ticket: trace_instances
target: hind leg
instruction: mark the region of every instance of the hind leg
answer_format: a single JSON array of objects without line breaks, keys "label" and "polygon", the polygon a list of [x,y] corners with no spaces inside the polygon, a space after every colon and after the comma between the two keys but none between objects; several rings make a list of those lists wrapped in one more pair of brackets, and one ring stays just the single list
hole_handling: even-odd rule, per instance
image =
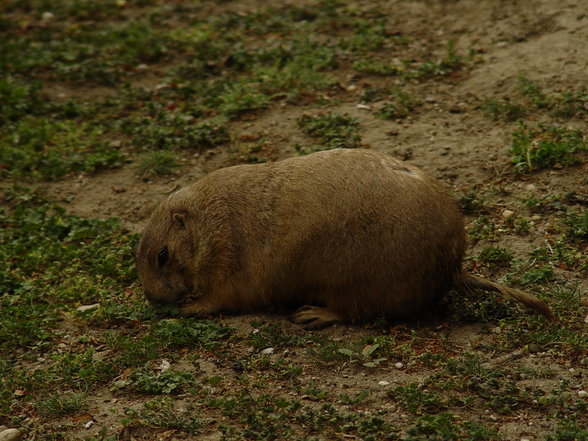
[{"label": "hind leg", "polygon": [[292,322],[303,325],[306,330],[313,330],[322,329],[337,323],[341,323],[343,319],[339,314],[325,307],[305,305],[296,311],[290,318]]}]

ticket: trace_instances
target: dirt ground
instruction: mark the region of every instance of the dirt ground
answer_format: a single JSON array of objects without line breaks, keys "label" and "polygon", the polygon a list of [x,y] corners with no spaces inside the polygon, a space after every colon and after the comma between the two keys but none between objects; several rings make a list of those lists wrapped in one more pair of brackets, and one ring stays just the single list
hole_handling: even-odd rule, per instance
[{"label": "dirt ground", "polygon": [[[587,198],[586,179],[588,163],[570,168],[554,168],[519,176],[513,174],[508,151],[513,124],[490,120],[480,110],[483,100],[489,97],[499,98],[514,91],[517,77],[524,75],[556,91],[588,84],[588,4],[579,0],[543,0],[521,1],[491,0],[453,0],[423,1],[392,0],[381,3],[388,13],[391,26],[400,33],[417,36],[414,51],[425,52],[438,47],[437,41],[453,40],[459,53],[472,52],[478,61],[442,80],[405,84],[423,100],[417,110],[404,120],[383,120],[361,106],[360,91],[373,81],[350,72],[338,72],[341,85],[337,105],[321,108],[351,115],[359,120],[362,143],[372,149],[389,153],[426,170],[458,195],[474,190],[488,195],[492,212],[499,213],[506,209],[524,214],[523,200],[531,196],[575,192]],[[171,192],[196,180],[212,170],[235,163],[235,151],[229,146],[220,146],[209,151],[192,155],[180,172],[168,177],[143,180],[132,166],[96,174],[72,177],[47,185],[48,195],[63,205],[71,213],[97,218],[119,217],[130,230],[139,232],[153,208]],[[420,381],[430,373],[407,366],[369,373],[344,364],[329,370],[315,366],[303,347],[290,350],[287,356],[304,366],[303,382],[319,381],[333,390],[333,394],[356,395],[365,388],[372,393],[362,404],[366,413],[382,407],[392,410],[399,425],[412,417],[385,398],[385,391],[395,386]],[[263,137],[266,143],[266,156],[271,160],[296,155],[294,144],[310,142],[297,126],[296,120],[304,113],[319,111],[316,106],[276,104],[250,118],[232,124],[231,131],[237,136]],[[549,380],[526,380],[529,387],[535,381],[553,382],[554,388],[560,378],[570,378],[582,388],[588,387],[588,368],[541,354],[532,354],[523,351],[484,360],[493,367],[516,363],[531,367],[551,367],[556,374]],[[536,417],[528,418],[522,410],[516,416],[504,418],[488,414],[479,416],[498,430],[505,440],[540,440],[545,431],[553,429],[553,422]],[[553,220],[547,215],[537,218],[526,237],[505,233],[497,244],[512,251],[515,257],[522,257],[532,248],[544,245]],[[457,350],[466,351],[492,340],[494,332],[482,324],[462,324],[447,331]],[[119,421],[107,410],[112,407],[139,406],[131,397],[116,397],[106,388],[95,397],[95,417],[104,425]],[[223,322],[245,335],[253,333],[252,321],[280,321],[285,329],[294,334],[305,333],[281,316],[260,314],[222,318]],[[226,8],[248,11],[280,2],[244,0],[209,4],[212,11]],[[371,330],[353,326],[339,326],[319,332],[337,340],[351,335],[374,334]],[[229,366],[219,366],[204,358],[199,363],[199,370],[231,379],[236,375]],[[468,255],[475,255],[489,244],[481,241],[469,248]],[[193,439],[218,440],[221,434],[213,430]],[[565,278],[587,284],[581,273],[567,272]],[[573,120],[565,125],[586,129],[585,121]],[[392,85],[398,80],[392,77],[382,80]],[[539,113],[529,118],[541,121],[544,116]],[[128,439],[142,439],[138,432]],[[229,389],[237,382],[222,385]],[[359,8],[370,2],[358,2]],[[168,439],[161,432],[158,439]],[[249,350],[235,347],[235,351]]]}]

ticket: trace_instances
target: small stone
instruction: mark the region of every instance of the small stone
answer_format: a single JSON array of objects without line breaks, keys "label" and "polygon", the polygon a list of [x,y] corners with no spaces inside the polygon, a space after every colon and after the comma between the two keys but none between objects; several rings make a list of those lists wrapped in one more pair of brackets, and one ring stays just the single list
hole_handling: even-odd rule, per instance
[{"label": "small stone", "polygon": [[89,429],[94,425],[94,421],[92,420],[91,420],[87,422],[84,427],[87,429]]},{"label": "small stone", "polygon": [[171,363],[167,360],[163,359],[155,366],[155,370],[157,370],[161,372],[164,372],[170,369],[171,367]]},{"label": "small stone", "polygon": [[262,353],[260,354],[269,355],[274,353],[274,349],[273,347],[269,347],[264,349],[260,352]]},{"label": "small stone", "polygon": [[52,21],[55,17],[55,16],[52,12],[46,11],[42,13],[41,19],[43,22],[47,22]]},{"label": "small stone", "polygon": [[347,91],[352,92],[356,90],[357,88],[357,86],[355,85],[351,85],[347,87]]},{"label": "small stone", "polygon": [[18,398],[22,397],[26,395],[26,391],[20,389],[16,389],[13,395]]},{"label": "small stone", "polygon": [[95,303],[97,304],[85,305],[81,306],[77,308],[77,311],[80,312],[87,312],[96,309],[100,307],[100,303]]},{"label": "small stone", "polygon": [[385,386],[389,385],[389,382],[384,380],[382,380],[377,383],[381,386]]},{"label": "small stone", "polygon": [[584,366],[588,366],[588,357],[584,357],[586,358],[583,358],[580,362],[581,365]]},{"label": "small stone", "polygon": [[136,70],[141,71],[145,71],[149,69],[149,66],[145,64],[140,64],[136,66]]},{"label": "small stone", "polygon": [[579,392],[577,393],[580,398],[584,398],[588,397],[588,392],[584,390],[579,390],[581,391],[577,391]]},{"label": "small stone", "polygon": [[533,192],[537,191],[537,187],[533,184],[527,184],[525,187],[526,190],[529,191],[533,191]]},{"label": "small stone", "polygon": [[394,363],[396,364],[394,365],[396,369],[402,369],[404,366],[405,365],[401,362],[396,362],[398,363]]},{"label": "small stone", "polygon": [[531,220],[536,222],[537,221],[541,220],[541,216],[537,215],[533,215],[531,218]]},{"label": "small stone", "polygon": [[542,349],[540,345],[536,344],[530,344],[528,347],[528,351],[531,353],[537,353],[542,351]]},{"label": "small stone", "polygon": [[16,441],[20,440],[21,436],[20,431],[16,429],[12,428],[13,429],[7,429],[0,432],[0,441]]},{"label": "small stone", "polygon": [[492,332],[495,334],[501,334],[502,331],[500,327],[496,327],[492,329]]},{"label": "small stone", "polygon": [[510,219],[514,217],[514,211],[510,210],[507,209],[502,212],[502,217],[506,219]]},{"label": "small stone", "polygon": [[357,106],[356,107],[361,110],[371,110],[371,106],[363,104],[357,104]]}]

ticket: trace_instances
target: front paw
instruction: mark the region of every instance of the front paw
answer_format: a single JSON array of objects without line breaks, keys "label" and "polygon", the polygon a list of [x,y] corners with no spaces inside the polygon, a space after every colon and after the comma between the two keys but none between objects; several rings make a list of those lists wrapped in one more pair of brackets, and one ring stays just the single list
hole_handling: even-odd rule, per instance
[{"label": "front paw", "polygon": [[217,306],[201,300],[186,304],[180,307],[180,315],[184,317],[206,318],[221,311]]}]

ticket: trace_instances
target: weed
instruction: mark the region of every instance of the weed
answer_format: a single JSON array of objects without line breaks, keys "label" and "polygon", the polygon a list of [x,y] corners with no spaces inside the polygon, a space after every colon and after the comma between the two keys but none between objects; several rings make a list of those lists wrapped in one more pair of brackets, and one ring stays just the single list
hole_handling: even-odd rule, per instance
[{"label": "weed", "polygon": [[401,66],[391,65],[385,63],[368,57],[355,61],[352,66],[357,72],[382,76],[400,76],[405,72]]},{"label": "weed", "polygon": [[499,232],[497,228],[495,223],[493,223],[490,217],[486,215],[484,215],[477,218],[471,225],[468,231],[469,238],[474,241],[483,240],[492,241],[497,241],[499,236]]},{"label": "weed", "polygon": [[555,432],[556,433],[548,434],[544,435],[544,441],[588,441],[588,429],[584,424],[583,428],[580,422],[579,424],[576,419],[575,421],[567,421],[561,422]]},{"label": "weed", "polygon": [[482,107],[483,112],[489,117],[495,120],[516,121],[526,116],[528,112],[521,104],[512,101],[506,97],[500,100],[492,99],[488,98],[483,102]]},{"label": "weed", "polygon": [[157,371],[149,367],[140,367],[135,369],[127,378],[115,381],[113,385],[113,390],[118,391],[123,390],[149,394],[177,394],[196,387],[197,383],[192,373],[169,370]]},{"label": "weed", "polygon": [[550,114],[556,117],[565,118],[580,117],[588,112],[588,90],[584,87],[577,91],[565,91],[556,99]]},{"label": "weed", "polygon": [[139,162],[137,163],[137,167],[141,173],[142,176],[147,177],[154,177],[172,174],[176,170],[181,167],[181,165],[177,155],[173,152],[166,150],[156,150],[154,151],[144,152],[139,157]]},{"label": "weed", "polygon": [[229,338],[232,334],[232,329],[221,325],[213,321],[205,321],[185,318],[180,320],[174,319],[162,320],[153,325],[150,331],[150,335],[163,347],[193,347],[211,350],[217,348],[220,342]]},{"label": "weed", "polygon": [[358,120],[347,115],[342,115],[334,112],[330,112],[325,114],[320,114],[313,116],[305,114],[298,119],[298,124],[303,130],[307,134],[318,139],[327,149],[342,148],[350,148],[359,147],[361,138],[357,133],[359,126]]},{"label": "weed", "polygon": [[102,140],[102,134],[101,130],[88,124],[76,124],[72,122],[53,122],[45,118],[24,118],[12,126],[7,126],[5,134],[0,133],[0,174],[47,179],[56,179],[62,176],[75,171],[92,171],[102,168],[112,168],[120,165],[123,157],[117,149],[111,147]]},{"label": "weed", "polygon": [[518,86],[521,91],[525,96],[529,98],[536,107],[541,108],[548,107],[550,104],[550,100],[544,93],[539,85],[534,81],[530,80],[524,76],[518,76]]},{"label": "weed", "polygon": [[41,87],[41,83],[34,83],[30,84],[18,82],[10,77],[0,78],[0,126],[10,122],[14,122],[27,115],[37,113],[42,102],[39,93]]},{"label": "weed", "polygon": [[155,109],[154,116],[129,117],[122,126],[123,130],[133,137],[133,142],[143,150],[162,149],[166,150],[183,149],[205,149],[226,143],[229,139],[228,131],[225,120],[219,119],[197,122],[192,115],[178,112],[167,112]]},{"label": "weed", "polygon": [[405,386],[399,386],[388,392],[388,397],[394,400],[399,401],[405,410],[414,414],[433,413],[437,413],[446,409],[447,407],[446,403],[440,396],[433,392],[427,391],[422,387],[415,383],[412,383]]},{"label": "weed", "polygon": [[465,58],[457,54],[454,43],[449,41],[446,47],[446,54],[442,59],[435,61],[427,61],[412,67],[409,74],[410,77],[419,78],[428,78],[438,76],[444,76],[460,69],[465,64]]},{"label": "weed", "polygon": [[580,131],[568,129],[561,127],[539,125],[534,129],[522,124],[519,129],[512,134],[512,145],[510,151],[513,156],[512,162],[518,172],[527,172],[553,166],[563,166],[570,165],[578,161],[574,153],[588,150],[588,142],[585,137]]},{"label": "weed", "polygon": [[369,397],[370,393],[369,390],[364,389],[360,392],[354,396],[350,396],[347,394],[342,394],[340,397],[341,401],[345,404],[351,405],[355,405],[360,403],[364,401],[365,399]]},{"label": "weed", "polygon": [[564,222],[567,227],[567,234],[571,237],[577,240],[584,241],[588,239],[588,209],[584,209],[584,212],[571,212],[566,215]]},{"label": "weed", "polygon": [[123,420],[123,424],[128,427],[135,425],[144,426],[152,428],[173,429],[178,430],[193,435],[202,431],[204,427],[204,422],[197,409],[189,406],[184,409],[180,409],[175,405],[173,400],[165,398],[156,398],[145,403],[142,409],[138,410],[127,408],[125,411],[126,418]]},{"label": "weed", "polygon": [[519,282],[523,285],[527,285],[533,283],[540,283],[551,282],[555,280],[555,275],[551,266],[547,265],[542,267],[531,269],[527,271],[519,277]]},{"label": "weed", "polygon": [[220,95],[213,99],[210,103],[217,106],[220,112],[230,118],[234,118],[243,113],[258,110],[266,107],[268,103],[268,97],[259,91],[253,86],[247,83],[243,84],[238,83],[231,85],[227,85]]},{"label": "weed", "polygon": [[487,264],[491,268],[496,268],[500,267],[509,266],[512,259],[512,252],[504,248],[498,247],[488,247],[481,251],[478,257],[479,260]]},{"label": "weed", "polygon": [[94,360],[95,351],[92,346],[83,352],[79,353],[60,353],[53,355],[55,363],[52,369],[55,376],[75,386],[81,387],[112,380],[119,372],[111,362]]},{"label": "weed", "polygon": [[411,95],[397,88],[392,91],[393,102],[384,104],[376,114],[380,117],[386,119],[401,119],[406,117],[415,109],[419,102]]},{"label": "weed", "polygon": [[52,339],[50,330],[55,322],[57,310],[62,309],[64,304],[94,303],[111,294],[111,290],[116,290],[129,285],[134,278],[132,246],[135,240],[134,236],[123,232],[118,222],[114,220],[109,221],[86,219],[66,214],[65,209],[52,205],[43,205],[39,207],[22,206],[10,212],[0,212],[0,292],[4,293],[0,299],[0,347],[10,353],[9,349],[42,344]]},{"label": "weed", "polygon": [[467,214],[476,214],[484,212],[484,207],[485,197],[481,196],[479,192],[475,190],[472,190],[458,197],[458,203],[463,212]]},{"label": "weed", "polygon": [[387,88],[379,87],[367,87],[362,90],[361,97],[360,96],[361,101],[365,103],[369,103],[379,101],[383,99],[389,95],[389,91]]},{"label": "weed", "polygon": [[84,395],[77,393],[55,393],[50,395],[38,403],[39,412],[46,417],[60,417],[68,415],[74,415],[82,410],[85,404],[85,399]]},{"label": "weed", "polygon": [[278,322],[263,325],[265,324],[255,322],[250,323],[255,329],[250,338],[252,346],[257,349],[263,349],[271,347],[278,349],[295,346],[306,346],[313,341],[307,336],[294,334],[283,329],[282,325]]}]

